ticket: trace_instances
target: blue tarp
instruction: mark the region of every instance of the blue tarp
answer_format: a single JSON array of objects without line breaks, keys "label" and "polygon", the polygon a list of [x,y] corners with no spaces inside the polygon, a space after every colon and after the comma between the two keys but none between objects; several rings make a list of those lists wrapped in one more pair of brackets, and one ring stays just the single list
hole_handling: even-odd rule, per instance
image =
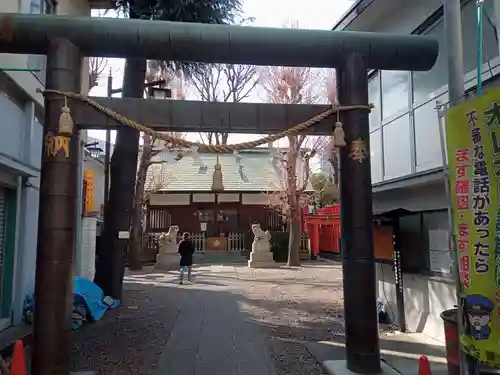
[{"label": "blue tarp", "polygon": [[[102,318],[107,310],[120,306],[120,301],[105,296],[101,288],[91,281],[85,278],[79,277],[75,277],[73,291],[74,295],[73,304],[72,325],[72,329],[76,329],[82,326],[85,321],[96,321]],[[34,300],[33,296],[27,296],[25,300],[24,313],[24,318],[27,323],[32,323],[33,312],[34,308]]]}]

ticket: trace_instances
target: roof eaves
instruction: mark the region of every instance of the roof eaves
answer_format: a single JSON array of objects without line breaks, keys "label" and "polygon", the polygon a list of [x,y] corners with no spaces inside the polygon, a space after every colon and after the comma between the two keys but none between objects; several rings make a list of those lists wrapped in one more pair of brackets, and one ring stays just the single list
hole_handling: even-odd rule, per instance
[{"label": "roof eaves", "polygon": [[349,26],[360,14],[373,4],[377,0],[356,0],[355,2],[339,20],[335,25],[332,30],[342,30]]}]

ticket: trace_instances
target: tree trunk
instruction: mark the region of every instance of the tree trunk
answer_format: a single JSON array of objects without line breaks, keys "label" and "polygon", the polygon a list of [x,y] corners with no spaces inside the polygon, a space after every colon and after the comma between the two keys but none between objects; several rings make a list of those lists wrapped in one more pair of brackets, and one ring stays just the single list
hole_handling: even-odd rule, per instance
[{"label": "tree trunk", "polygon": [[142,194],[138,197],[136,191],[131,224],[131,234],[130,245],[128,255],[129,268],[132,270],[142,270],[142,264],[140,259],[140,255],[142,246],[141,236],[142,236],[141,224],[142,214]]},{"label": "tree trunk", "polygon": [[288,257],[287,266],[300,266],[300,244],[301,232],[300,217],[297,214],[291,215],[289,222],[290,222],[289,227],[289,242]]},{"label": "tree trunk", "polygon": [[[129,232],[132,212],[137,165],[139,137],[139,132],[134,129],[124,126],[120,126],[117,131],[116,141],[110,165],[110,184],[109,199],[105,208],[104,225],[102,236],[102,252],[96,266],[95,282],[102,288],[105,294],[117,299],[121,299],[122,287],[124,272],[124,262],[129,241],[125,239],[118,239],[118,232]],[[147,63],[145,59],[126,59],[123,87],[123,97],[136,98],[142,98]],[[134,18],[131,13],[130,18]]]},{"label": "tree trunk", "polygon": [[140,261],[141,243],[142,230],[141,225],[143,201],[145,185],[148,170],[151,157],[151,140],[148,134],[143,136],[143,148],[138,169],[136,182],[135,185],[135,190],[133,212],[131,224],[131,237],[128,260],[130,269],[137,270],[142,270],[142,265]]}]

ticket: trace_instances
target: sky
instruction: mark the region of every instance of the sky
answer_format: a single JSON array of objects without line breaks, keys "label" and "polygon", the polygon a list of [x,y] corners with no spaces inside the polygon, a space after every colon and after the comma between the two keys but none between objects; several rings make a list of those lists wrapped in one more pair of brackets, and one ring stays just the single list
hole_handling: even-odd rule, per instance
[{"label": "sky", "polygon": [[[244,18],[254,18],[253,26],[270,27],[282,27],[288,23],[297,21],[300,28],[330,30],[342,15],[346,12],[353,2],[352,0],[308,0],[306,3],[302,0],[244,0],[243,13]],[[124,59],[109,59],[108,64],[113,76],[113,88],[119,88],[122,84]],[[89,93],[94,96],[105,96],[107,91],[106,85],[107,79],[107,73],[99,81],[99,86],[95,88]],[[259,135],[232,134],[229,138],[229,143],[234,143],[256,139]],[[105,138],[105,131],[95,130],[90,130],[88,136],[104,140]],[[194,141],[200,141],[199,135],[195,134],[189,134],[188,139]],[[111,138],[114,140],[114,133]],[[189,96],[188,99],[194,99]]]}]

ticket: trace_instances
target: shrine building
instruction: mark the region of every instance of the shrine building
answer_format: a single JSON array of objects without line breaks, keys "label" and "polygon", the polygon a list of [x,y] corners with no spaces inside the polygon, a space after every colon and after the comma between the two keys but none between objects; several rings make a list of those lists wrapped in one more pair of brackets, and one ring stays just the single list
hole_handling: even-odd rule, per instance
[{"label": "shrine building", "polygon": [[[259,223],[264,230],[282,231],[286,229],[284,221],[277,211],[277,205],[271,206],[272,196],[283,190],[283,168],[277,165],[271,148],[258,148],[241,152],[237,155],[230,153],[200,153],[200,159],[197,163],[192,157],[186,156],[174,163],[153,164],[149,168],[145,186],[147,205],[143,226],[149,242],[153,241],[161,232],[167,232],[170,225],[179,225],[179,234],[190,232],[198,251],[241,251],[249,248],[252,240],[251,225]],[[212,191],[214,168],[218,161],[221,167],[223,191]],[[312,192],[312,187],[309,183],[306,192]]]}]

